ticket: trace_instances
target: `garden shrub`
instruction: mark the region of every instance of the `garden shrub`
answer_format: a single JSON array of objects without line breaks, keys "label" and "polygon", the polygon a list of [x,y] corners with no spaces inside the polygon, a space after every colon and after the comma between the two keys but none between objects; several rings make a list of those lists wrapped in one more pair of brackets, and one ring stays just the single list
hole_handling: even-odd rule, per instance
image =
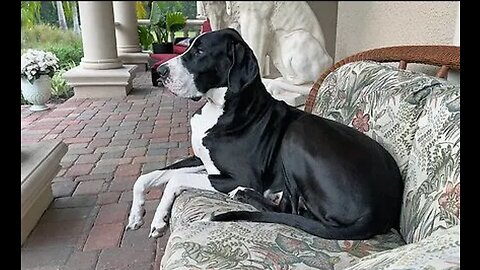
[{"label": "garden shrub", "polygon": [[49,45],[44,47],[43,50],[52,52],[56,55],[59,60],[60,69],[70,66],[74,66],[79,65],[80,61],[83,56],[83,51],[82,44],[74,43],[70,44],[55,44]]},{"label": "garden shrub", "polygon": [[65,66],[65,67],[58,70],[54,75],[51,82],[52,91],[52,95],[51,99],[56,102],[60,102],[65,100],[73,96],[73,90],[67,83],[67,82],[64,77],[64,73],[70,69],[76,66],[76,64],[70,63],[70,64]]},{"label": "garden shrub", "polygon": [[[63,76],[66,71],[80,64],[81,59],[83,56],[83,50],[81,36],[77,35],[71,30],[63,30],[58,27],[44,24],[40,24],[27,28],[21,28],[21,53],[25,52],[29,48],[47,51],[49,51],[55,54],[59,60],[59,68],[55,73],[52,79],[52,95],[50,101],[57,103],[65,100],[73,96],[73,90],[67,83]],[[21,96],[21,104],[30,104]]]},{"label": "garden shrub", "polygon": [[21,33],[21,48],[29,48],[40,49],[45,46],[52,44],[70,44],[77,43],[81,44],[81,36],[76,34],[71,30],[63,30],[58,27],[50,25],[44,24],[41,24],[26,28],[22,26]]}]

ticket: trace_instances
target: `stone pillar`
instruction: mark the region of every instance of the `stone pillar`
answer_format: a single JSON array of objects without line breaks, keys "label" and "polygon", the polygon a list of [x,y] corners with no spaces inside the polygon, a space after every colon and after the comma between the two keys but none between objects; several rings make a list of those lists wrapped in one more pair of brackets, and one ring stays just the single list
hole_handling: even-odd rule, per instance
[{"label": "stone pillar", "polygon": [[196,1],[196,5],[197,13],[196,18],[199,19],[204,19],[206,18],[205,11],[203,7],[203,5],[202,1]]},{"label": "stone pillar", "polygon": [[82,98],[97,98],[126,96],[132,87],[132,82],[136,68],[134,65],[124,65],[118,56],[117,52],[113,12],[113,6],[111,1],[79,1],[79,11],[80,15],[84,55],[79,66],[67,71],[64,76],[70,86],[74,88],[75,97]]},{"label": "stone pillar", "polygon": [[135,1],[113,1],[113,8],[115,23],[115,30],[117,45],[118,53],[129,53],[140,52],[142,51],[139,44],[139,39],[137,30],[138,24],[136,16],[135,7]]},{"label": "stone pillar", "polygon": [[83,50],[84,48],[84,56],[81,62],[81,66],[86,69],[109,69],[122,67],[122,62],[118,57],[117,53],[113,15],[112,1],[100,1],[96,2],[90,1],[78,1],[81,23]]},{"label": "stone pillar", "polygon": [[149,56],[147,53],[143,53],[139,43],[138,28],[138,23],[136,15],[136,7],[134,1],[113,1],[113,8],[115,24],[115,29],[117,48],[118,55],[125,64],[136,64],[140,69],[146,70]]}]

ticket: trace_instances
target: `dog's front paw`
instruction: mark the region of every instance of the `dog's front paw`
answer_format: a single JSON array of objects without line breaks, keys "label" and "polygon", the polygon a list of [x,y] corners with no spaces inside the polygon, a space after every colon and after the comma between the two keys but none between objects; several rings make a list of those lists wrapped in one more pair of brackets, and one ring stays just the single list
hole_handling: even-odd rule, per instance
[{"label": "dog's front paw", "polygon": [[129,222],[126,227],[127,230],[136,230],[140,228],[143,224],[144,223],[142,219],[130,219],[129,217]]},{"label": "dog's front paw", "polygon": [[165,233],[168,227],[168,223],[169,217],[168,213],[167,213],[163,211],[159,211],[157,208],[157,212],[156,212],[151,224],[151,228],[150,232],[149,237],[157,238],[163,236]]},{"label": "dog's front paw", "polygon": [[[144,224],[143,219],[143,214],[133,213],[131,213],[129,217],[127,227],[126,225],[126,230],[136,230],[138,229]],[[144,209],[143,212],[145,211]]]},{"label": "dog's front paw", "polygon": [[168,226],[167,222],[161,221],[160,222],[156,222],[155,224],[152,222],[151,228],[149,236],[150,237],[156,238],[161,237],[166,233]]}]

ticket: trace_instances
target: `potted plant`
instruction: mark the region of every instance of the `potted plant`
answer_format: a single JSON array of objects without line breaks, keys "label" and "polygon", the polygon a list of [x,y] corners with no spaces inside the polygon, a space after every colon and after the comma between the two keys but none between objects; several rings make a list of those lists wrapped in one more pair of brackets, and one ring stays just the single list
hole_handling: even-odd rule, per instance
[{"label": "potted plant", "polygon": [[49,99],[51,95],[51,79],[58,68],[58,58],[53,53],[37,50],[30,49],[21,56],[21,89],[23,97],[29,102],[33,104],[29,109],[33,111],[43,111],[49,108],[45,104]]},{"label": "potted plant", "polygon": [[143,50],[151,50],[151,47],[154,40],[154,37],[150,30],[151,29],[147,26],[139,25],[138,28],[139,41],[141,46]]},{"label": "potted plant", "polygon": [[165,4],[161,2],[157,1],[153,1],[151,9],[150,20],[150,30],[154,33],[155,41],[152,45],[153,53],[157,54],[166,53],[173,53],[173,43],[169,41],[169,35],[171,36],[173,42],[173,34],[178,31],[184,28],[186,24],[186,17],[180,12],[176,11],[168,10]]}]

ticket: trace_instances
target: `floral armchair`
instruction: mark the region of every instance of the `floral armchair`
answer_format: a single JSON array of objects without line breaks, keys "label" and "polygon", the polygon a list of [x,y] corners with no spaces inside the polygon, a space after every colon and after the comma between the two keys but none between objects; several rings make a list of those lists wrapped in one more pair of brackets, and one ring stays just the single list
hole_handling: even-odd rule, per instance
[{"label": "floral armchair", "polygon": [[[348,58],[334,65],[326,74],[322,75],[311,91],[305,110],[324,117],[335,120],[355,128],[376,140],[388,150],[398,163],[405,183],[400,230],[376,236],[371,239],[358,241],[326,240],[285,225],[242,222],[213,222],[207,221],[210,214],[238,210],[257,211],[254,207],[234,201],[224,194],[195,190],[184,191],[176,200],[172,210],[171,233],[161,264],[162,269],[419,269],[460,269],[460,258],[460,86],[442,79],[380,63],[400,60],[399,56],[406,57],[409,62],[418,62],[408,58],[417,50],[425,62],[442,66],[439,77],[446,75],[445,69],[459,69],[459,62],[450,59],[460,54],[458,48],[453,47],[446,49],[450,57],[438,57],[438,51],[445,52],[445,47],[440,46],[433,52],[431,47],[401,47],[411,54],[398,54],[398,48],[387,48],[379,59],[378,52]],[[405,69],[405,61],[399,65]]]}]

